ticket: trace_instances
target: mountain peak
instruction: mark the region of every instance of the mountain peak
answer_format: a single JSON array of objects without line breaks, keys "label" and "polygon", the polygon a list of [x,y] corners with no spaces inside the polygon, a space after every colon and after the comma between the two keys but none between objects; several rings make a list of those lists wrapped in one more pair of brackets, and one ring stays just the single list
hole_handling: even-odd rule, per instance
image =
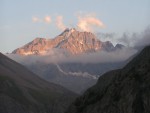
[{"label": "mountain peak", "polygon": [[53,39],[49,39],[41,38],[38,37],[31,42],[25,45],[24,46],[13,51],[12,53],[25,55],[36,54],[45,55],[50,49],[59,48],[57,49],[62,49],[69,52],[69,53],[74,54],[79,54],[87,52],[93,52],[103,50],[110,51],[114,50],[115,47],[113,45],[110,41],[103,42],[96,38],[96,37],[93,33],[89,32],[81,32],[77,30],[74,28],[66,28],[61,34],[57,36]]},{"label": "mountain peak", "polygon": [[70,31],[72,32],[76,31],[76,28],[71,28]]},{"label": "mountain peak", "polygon": [[66,34],[71,33],[75,31],[78,31],[74,28],[67,28],[58,36],[64,36]]}]

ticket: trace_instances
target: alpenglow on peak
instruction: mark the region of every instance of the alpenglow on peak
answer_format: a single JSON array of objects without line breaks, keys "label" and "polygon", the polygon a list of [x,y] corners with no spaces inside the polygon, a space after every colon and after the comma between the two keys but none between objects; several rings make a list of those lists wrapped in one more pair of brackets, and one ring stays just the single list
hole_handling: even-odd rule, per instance
[{"label": "alpenglow on peak", "polygon": [[80,54],[90,52],[94,52],[102,50],[112,50],[116,48],[111,44],[112,46],[110,47],[105,44],[105,42],[103,42],[96,38],[96,37],[93,33],[84,31],[84,32],[79,31],[74,28],[68,29],[70,28],[67,28],[59,35],[52,39],[38,38],[37,38],[25,45],[13,51],[12,53],[16,54],[27,55],[35,55],[33,54],[39,55],[43,55],[47,54],[50,50],[55,49],[59,49],[64,50],[72,54]]}]

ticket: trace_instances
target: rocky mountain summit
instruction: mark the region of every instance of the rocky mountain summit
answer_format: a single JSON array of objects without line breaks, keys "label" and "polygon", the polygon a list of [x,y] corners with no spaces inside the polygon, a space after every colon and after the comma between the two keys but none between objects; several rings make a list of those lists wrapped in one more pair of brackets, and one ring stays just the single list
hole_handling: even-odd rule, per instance
[{"label": "rocky mountain summit", "polygon": [[35,39],[31,42],[25,45],[24,46],[13,51],[12,53],[17,54],[25,55],[38,54],[43,55],[47,54],[50,50],[55,48],[64,50],[72,54],[79,54],[87,52],[93,52],[103,50],[107,51],[111,51],[115,50],[119,48],[120,50],[120,46],[123,47],[123,45],[118,46],[118,45],[114,47],[112,43],[108,41],[104,42],[103,42],[96,38],[96,37],[93,33],[89,32],[82,32],[78,31],[74,28],[69,29],[67,28],[59,35],[53,39],[37,38]]},{"label": "rocky mountain summit", "polygon": [[131,61],[123,68],[121,69],[111,71],[106,73],[100,77],[96,85],[95,85],[87,90],[83,95],[76,99],[76,100],[69,108],[66,113],[150,113],[150,62],[150,46],[147,46]]}]

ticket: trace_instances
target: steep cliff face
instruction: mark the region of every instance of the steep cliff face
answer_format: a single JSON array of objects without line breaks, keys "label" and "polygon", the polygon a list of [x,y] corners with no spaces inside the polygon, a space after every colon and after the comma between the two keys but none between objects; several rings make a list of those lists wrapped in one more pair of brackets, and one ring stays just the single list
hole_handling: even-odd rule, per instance
[{"label": "steep cliff face", "polygon": [[46,39],[42,38],[37,38],[35,39],[31,42],[22,47],[17,49],[12,52],[12,53],[25,55],[36,54],[43,54],[47,53],[48,49],[53,47],[51,43],[51,40]]},{"label": "steep cliff face", "polygon": [[65,39],[66,40],[64,40],[57,45],[57,47],[61,48],[66,49],[73,54],[77,54],[90,51],[95,51],[101,49],[101,42],[97,39],[96,39],[95,35],[89,32],[81,32],[74,30],[76,29],[71,29],[68,33],[68,34]]},{"label": "steep cliff face", "polygon": [[74,100],[77,95],[70,91],[58,85],[51,83],[48,82],[42,79],[33,73],[31,72],[21,65],[10,59],[0,53],[0,113],[63,113],[69,105]]},{"label": "steep cliff face", "polygon": [[69,108],[66,113],[150,113],[150,107],[149,109],[150,103],[150,46],[148,46],[130,62],[123,68],[118,70],[111,71],[101,76],[98,81],[97,84],[87,90],[83,95],[76,99],[76,100]]},{"label": "steep cliff face", "polygon": [[33,41],[29,43],[24,46],[13,51],[12,53],[17,54],[27,55],[34,54],[38,54],[42,55],[47,54],[50,50],[55,48],[60,49],[66,50],[67,51],[72,54],[79,54],[87,52],[93,52],[102,50],[111,51],[115,49],[115,48],[112,43],[108,41],[106,42],[102,42],[98,39],[96,37],[93,33],[89,32],[82,32],[78,31],[74,28],[70,29],[67,29],[62,33],[53,39],[49,39],[39,38],[34,39]]}]

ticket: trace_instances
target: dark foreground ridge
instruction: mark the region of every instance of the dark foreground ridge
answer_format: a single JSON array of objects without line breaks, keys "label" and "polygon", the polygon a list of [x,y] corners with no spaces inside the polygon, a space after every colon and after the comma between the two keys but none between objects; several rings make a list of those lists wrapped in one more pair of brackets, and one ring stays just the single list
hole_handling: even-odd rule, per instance
[{"label": "dark foreground ridge", "polygon": [[97,84],[87,90],[83,95],[76,99],[76,100],[69,108],[66,113],[150,113],[150,46],[147,46],[130,62],[123,68],[121,69],[108,72],[99,78]]},{"label": "dark foreground ridge", "polygon": [[21,65],[10,59],[0,53],[0,113],[63,113],[69,105],[75,98],[77,95],[70,91],[58,85],[50,83],[40,78],[33,73],[31,72]]}]

